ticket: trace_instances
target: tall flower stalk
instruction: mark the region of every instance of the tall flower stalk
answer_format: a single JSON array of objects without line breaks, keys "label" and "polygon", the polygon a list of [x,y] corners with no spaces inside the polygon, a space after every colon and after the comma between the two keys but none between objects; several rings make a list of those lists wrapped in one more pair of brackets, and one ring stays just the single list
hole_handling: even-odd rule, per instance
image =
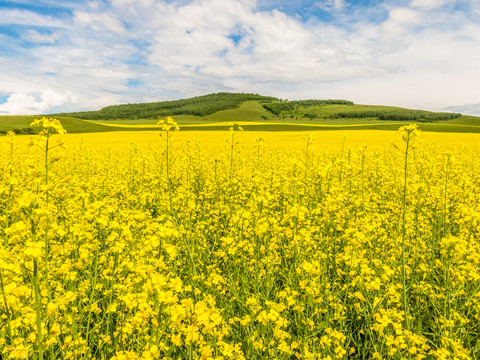
[{"label": "tall flower stalk", "polygon": [[161,126],[163,133],[160,133],[160,136],[165,140],[166,144],[166,159],[167,185],[169,196],[170,210],[173,214],[172,188],[171,190],[170,162],[170,150],[172,131],[178,131],[179,127],[177,123],[169,116],[164,119],[159,120],[157,124]]},{"label": "tall flower stalk", "polygon": [[[51,146],[51,137],[55,134],[65,134],[66,132],[58,119],[48,119],[44,117],[41,119],[36,119],[29,126],[40,128],[39,135],[36,141],[32,141],[31,145],[37,145],[44,153],[44,173],[45,197],[47,209],[49,204],[49,165],[53,162],[58,160],[59,157],[51,158],[51,149],[64,145],[61,141],[56,145]],[[39,263],[37,256],[33,256],[33,287],[35,299],[36,324],[37,330],[36,346],[39,360],[43,360],[44,351],[42,329],[42,305],[40,285],[39,274],[40,274]],[[44,280],[46,285],[48,296],[50,297],[48,274],[49,270],[48,266],[49,254],[49,244],[48,231],[49,223],[47,214],[46,223],[44,245],[45,250],[44,259]],[[37,240],[36,231],[32,225],[32,241],[34,244]]]},{"label": "tall flower stalk", "polygon": [[[52,160],[50,157],[51,150],[57,147],[63,146],[63,143],[61,141],[56,145],[51,146],[51,137],[55,134],[66,134],[66,131],[61,124],[59,120],[52,118],[48,119],[44,117],[41,119],[37,119],[32,122],[30,126],[35,128],[36,127],[40,128],[39,137],[36,143],[34,142],[31,144],[36,144],[41,148],[44,153],[45,180],[45,185],[49,185],[49,165]],[[48,189],[47,191],[47,202],[48,200]]]},{"label": "tall flower stalk", "polygon": [[243,131],[243,129],[239,124],[235,123],[229,129],[231,137],[230,144],[230,181],[231,183],[233,177],[234,159],[234,149],[236,142],[235,137],[236,139],[236,131]]},{"label": "tall flower stalk", "polygon": [[416,124],[409,124],[411,125],[404,126],[399,129],[399,133],[401,134],[402,138],[405,143],[404,160],[403,202],[402,213],[402,275],[403,297],[403,304],[405,315],[405,328],[409,330],[409,312],[407,294],[406,264],[406,222],[407,202],[408,168],[408,162],[409,152],[412,148],[415,140],[419,134],[419,130]]},{"label": "tall flower stalk", "polygon": [[[181,130],[178,123],[174,121],[172,117],[168,116],[166,118],[159,120],[157,124],[161,126],[163,133],[160,133],[160,136],[165,140],[166,144],[165,148],[166,154],[166,169],[167,185],[169,200],[170,211],[171,215],[174,220],[178,230],[180,230],[180,223],[177,215],[173,206],[173,198],[171,174],[170,163],[170,152],[171,140],[172,132]],[[195,277],[197,274],[194,257],[190,246],[183,232],[179,231],[179,232],[192,264],[192,269]]]},{"label": "tall flower stalk", "polygon": [[10,145],[10,160],[9,169],[10,177],[14,176],[13,175],[14,155],[14,149],[15,137],[15,133],[12,131],[8,131],[7,133],[8,139],[7,141]]}]

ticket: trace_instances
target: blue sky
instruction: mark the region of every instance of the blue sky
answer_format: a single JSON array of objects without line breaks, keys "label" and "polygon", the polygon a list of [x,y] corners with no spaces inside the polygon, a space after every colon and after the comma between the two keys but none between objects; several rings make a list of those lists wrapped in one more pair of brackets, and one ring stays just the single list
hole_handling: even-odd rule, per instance
[{"label": "blue sky", "polygon": [[382,104],[432,110],[450,110],[480,115],[480,2],[476,0],[316,0],[92,0],[88,1],[30,0],[0,0],[0,114],[38,114],[65,111],[91,110],[114,104],[176,99],[220,91],[251,92],[291,99],[320,98],[340,98],[366,104]]}]

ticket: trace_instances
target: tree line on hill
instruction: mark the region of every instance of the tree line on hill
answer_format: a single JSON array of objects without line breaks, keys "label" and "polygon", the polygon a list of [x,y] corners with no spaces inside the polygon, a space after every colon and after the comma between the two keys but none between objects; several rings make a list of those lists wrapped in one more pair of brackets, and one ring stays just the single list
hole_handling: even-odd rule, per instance
[{"label": "tree line on hill", "polygon": [[435,121],[452,120],[460,117],[463,115],[458,113],[438,112],[433,112],[418,110],[400,109],[402,110],[369,110],[355,111],[341,112],[330,115],[329,118],[335,119],[346,118],[352,119],[353,118],[376,118],[380,120],[401,121],[433,122]]},{"label": "tree line on hill", "polygon": [[206,116],[222,110],[227,110],[236,108],[246,101],[252,100],[267,101],[274,101],[278,100],[277,98],[248,93],[231,93],[221,92],[219,93],[172,101],[116,105],[108,106],[97,111],[93,111],[53,114],[56,116],[67,116],[81,119],[96,120],[137,119],[156,119],[160,117],[179,115],[187,115]]},{"label": "tree line on hill", "polygon": [[[350,101],[344,100],[334,100],[331,99],[327,100],[308,100],[286,101],[275,101],[263,103],[262,106],[268,111],[277,116],[278,116],[285,112],[292,112],[299,109],[299,108],[316,106],[335,105],[354,105],[354,103]],[[307,117],[311,113],[306,113]]]}]

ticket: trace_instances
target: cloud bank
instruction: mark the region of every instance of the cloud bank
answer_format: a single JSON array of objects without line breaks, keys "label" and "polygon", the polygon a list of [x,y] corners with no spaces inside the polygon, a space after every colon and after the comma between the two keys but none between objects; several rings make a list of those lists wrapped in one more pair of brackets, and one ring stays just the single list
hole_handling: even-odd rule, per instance
[{"label": "cloud bank", "polygon": [[[297,7],[286,1],[220,0],[163,1],[159,0],[117,0],[74,3],[49,0],[33,2],[22,0],[0,8],[0,99],[6,99],[0,105],[0,114],[25,114],[96,109],[112,104],[174,99],[221,91],[245,91],[293,99],[306,98],[344,98],[360,103],[393,105],[434,110],[455,106],[480,103],[480,96],[477,91],[480,75],[477,68],[480,58],[480,22],[480,5],[474,0],[412,0],[399,7],[397,1],[375,1],[376,7],[347,0],[299,1]],[[466,110],[475,112],[479,109],[469,106]]]}]

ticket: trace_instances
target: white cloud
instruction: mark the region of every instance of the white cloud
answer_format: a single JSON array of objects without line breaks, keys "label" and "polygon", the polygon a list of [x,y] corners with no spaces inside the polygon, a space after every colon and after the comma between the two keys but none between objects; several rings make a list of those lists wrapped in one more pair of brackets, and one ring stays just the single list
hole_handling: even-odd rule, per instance
[{"label": "white cloud", "polygon": [[31,11],[23,10],[11,9],[3,8],[0,12],[0,24],[11,25],[43,26],[51,28],[59,27],[60,28],[69,27],[64,21],[58,19],[51,16],[47,16],[38,14]]},{"label": "white cloud", "polygon": [[[249,79],[253,83],[260,81],[268,81],[277,83],[307,81],[326,81],[353,76],[362,76],[382,72],[375,63],[364,57],[358,46],[346,39],[336,44],[332,43],[329,36],[340,38],[343,31],[321,24],[314,30],[306,28],[299,20],[288,16],[278,11],[268,12],[256,12],[253,8],[238,1],[205,0],[193,2],[180,8],[166,6],[159,9],[157,17],[162,17],[167,20],[151,30],[153,41],[149,49],[150,53],[148,61],[171,73],[176,73],[198,79],[208,78],[229,80],[235,78]],[[236,42],[229,38],[232,34],[239,36]]]},{"label": "white cloud", "polygon": [[58,33],[53,33],[49,34],[41,33],[35,30],[27,30],[22,34],[22,38],[27,41],[32,43],[43,44],[53,44],[58,40],[59,40],[61,35]]},{"label": "white cloud", "polygon": [[119,34],[125,34],[125,29],[122,23],[118,19],[111,15],[106,13],[91,13],[83,11],[74,11],[74,21],[82,25],[86,25],[91,26],[92,30],[98,31],[101,29],[106,29]]},{"label": "white cloud", "polygon": [[53,107],[61,105],[69,101],[75,101],[75,99],[71,93],[59,93],[47,88],[41,95],[40,98],[20,92],[21,93],[15,93],[9,96],[6,102],[0,105],[0,115],[11,115],[15,114],[30,115],[40,114]]},{"label": "white cloud", "polygon": [[404,7],[398,7],[390,10],[388,19],[382,23],[381,32],[383,38],[387,38],[398,37],[402,36],[406,32],[411,31],[411,27],[416,25],[422,23],[422,18],[421,13],[417,11],[410,8]]},{"label": "white cloud", "polygon": [[342,11],[346,6],[346,1],[344,0],[322,0],[324,1],[319,1],[314,3],[314,6],[321,9],[329,11]]},{"label": "white cloud", "polygon": [[407,8],[395,8],[390,11],[389,16],[389,21],[394,22],[400,24],[414,24],[418,23],[422,20],[421,19],[418,12],[414,10]]},{"label": "white cloud", "polygon": [[115,7],[119,7],[130,6],[134,7],[135,5],[139,5],[143,7],[150,7],[154,4],[154,0],[110,0],[110,3]]},{"label": "white cloud", "polygon": [[454,0],[412,0],[410,4],[410,6],[428,9],[432,9],[437,8],[449,3],[452,4],[456,1]]},{"label": "white cloud", "polygon": [[346,5],[345,0],[333,0],[333,5],[336,10],[343,10]]}]

